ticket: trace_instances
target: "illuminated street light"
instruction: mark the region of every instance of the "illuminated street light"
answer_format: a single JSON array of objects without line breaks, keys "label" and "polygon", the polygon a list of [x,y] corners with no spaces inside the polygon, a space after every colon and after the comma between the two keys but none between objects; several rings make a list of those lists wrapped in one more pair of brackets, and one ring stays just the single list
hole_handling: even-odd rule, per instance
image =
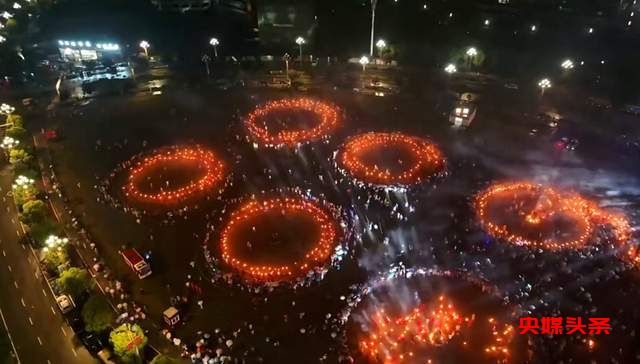
[{"label": "illuminated street light", "polygon": [[489,19],[485,19],[484,22],[484,26],[488,27],[489,25],[490,27],[490,21]]},{"label": "illuminated street light", "polygon": [[303,56],[302,51],[302,47],[306,42],[304,38],[300,36],[296,38],[295,42],[296,42],[297,45],[298,43],[299,49],[300,65],[302,66],[303,59],[302,58]]},{"label": "illuminated street light", "polygon": [[378,57],[381,57],[382,53],[382,52],[386,46],[387,46],[385,41],[383,39],[379,39],[376,44],[376,46],[378,49]]},{"label": "illuminated street light", "polygon": [[13,7],[12,5],[13,9],[21,9],[22,7],[19,3],[15,2],[14,1]]},{"label": "illuminated street light", "polygon": [[474,47],[469,47],[466,52],[467,59],[468,63],[468,68],[471,69],[471,66],[475,57],[478,55],[478,52],[476,48]]},{"label": "illuminated street light", "polygon": [[13,17],[13,14],[10,13],[6,11],[5,11],[0,15],[6,19],[9,19]]},{"label": "illuminated street light", "polygon": [[453,64],[448,64],[444,69],[448,74],[452,74],[458,71],[455,65]]},{"label": "illuminated street light", "polygon": [[0,36],[0,43],[2,43],[6,41],[6,38],[2,36]]},{"label": "illuminated street light", "polygon": [[49,252],[47,251],[56,249],[61,250],[64,245],[68,244],[69,240],[68,238],[61,238],[55,235],[50,235],[45,241],[45,246],[43,249],[44,252]]},{"label": "illuminated street light", "polygon": [[541,95],[544,95],[544,93],[546,89],[551,87],[551,82],[548,78],[544,78],[539,81],[538,85],[541,89]]},{"label": "illuminated street light", "polygon": [[33,186],[35,183],[34,179],[29,178],[23,175],[19,175],[16,179],[12,185],[13,190],[21,189],[25,189],[25,190]]},{"label": "illuminated street light", "polygon": [[566,59],[566,60],[562,62],[561,66],[562,68],[568,70],[568,69],[572,69],[574,68],[574,64],[571,59]]},{"label": "illuminated street light", "polygon": [[149,58],[148,49],[150,46],[150,44],[145,40],[144,40],[140,42],[139,46],[144,49],[145,55],[148,59]]},{"label": "illuminated street light", "polygon": [[535,25],[531,25],[530,27],[530,31],[532,32],[536,32],[537,28],[537,26]]},{"label": "illuminated street light", "polygon": [[14,112],[15,111],[15,107],[13,107],[5,103],[2,103],[0,106],[0,114],[8,115]]},{"label": "illuminated street light", "polygon": [[212,37],[209,42],[210,45],[213,46],[214,50],[214,55],[217,59],[217,56],[218,58],[217,47],[220,43],[218,39],[214,37]]},{"label": "illuminated street light", "polygon": [[591,34],[594,32],[594,28],[590,27],[588,30],[588,33]]},{"label": "illuminated street light", "polygon": [[19,145],[19,140],[17,140],[11,137],[7,136],[5,136],[0,144],[0,146],[2,149],[9,150]]},{"label": "illuminated street light", "polygon": [[359,63],[362,65],[363,69],[363,74],[366,70],[367,63],[368,65],[369,63],[369,58],[367,56],[363,56],[359,59]]}]

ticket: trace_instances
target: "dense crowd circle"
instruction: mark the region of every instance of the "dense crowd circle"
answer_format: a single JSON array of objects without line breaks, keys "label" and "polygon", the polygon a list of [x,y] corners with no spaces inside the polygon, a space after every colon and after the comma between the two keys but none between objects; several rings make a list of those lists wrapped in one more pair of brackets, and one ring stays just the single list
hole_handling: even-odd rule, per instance
[{"label": "dense crowd circle", "polygon": [[[340,119],[340,110],[335,106],[327,103],[305,98],[299,98],[297,99],[286,99],[269,102],[258,107],[246,117],[245,125],[249,134],[254,141],[258,144],[269,147],[293,147],[318,139],[324,138],[331,134],[335,128],[339,125]],[[295,127],[287,126],[284,130],[275,131],[272,126],[267,125],[270,118],[280,113],[283,115],[290,115],[301,112],[307,112],[314,116],[318,119],[318,123],[310,128]]]},{"label": "dense crowd circle", "polygon": [[[382,133],[371,132],[352,137],[344,144],[336,154],[336,162],[340,170],[362,183],[380,187],[388,187],[405,188],[442,173],[445,169],[446,161],[438,147],[429,140],[400,133]],[[394,162],[401,166],[401,172],[393,173],[388,166],[373,164],[365,160],[365,156],[369,153],[387,154],[391,148],[398,148],[406,153],[410,160],[406,161],[399,159]]]},{"label": "dense crowd circle", "polygon": [[[207,191],[221,185],[226,177],[227,170],[224,161],[213,152],[199,147],[174,147],[163,149],[141,159],[130,169],[127,183],[123,188],[126,198],[139,202],[166,205],[174,205],[179,204],[199,193]],[[166,186],[160,186],[160,192],[144,192],[140,187],[155,168],[165,166],[171,163],[181,163],[194,166],[201,170],[201,176],[185,185],[173,186],[166,180]]]},{"label": "dense crowd circle", "polygon": [[[481,226],[493,236],[515,244],[550,250],[567,249],[577,249],[586,247],[597,228],[603,225],[610,226],[613,234],[618,243],[626,246],[631,237],[631,228],[625,216],[605,211],[594,202],[574,193],[562,192],[552,188],[529,182],[509,182],[494,184],[476,196],[476,210]],[[571,232],[557,231],[563,227],[572,228]]]}]

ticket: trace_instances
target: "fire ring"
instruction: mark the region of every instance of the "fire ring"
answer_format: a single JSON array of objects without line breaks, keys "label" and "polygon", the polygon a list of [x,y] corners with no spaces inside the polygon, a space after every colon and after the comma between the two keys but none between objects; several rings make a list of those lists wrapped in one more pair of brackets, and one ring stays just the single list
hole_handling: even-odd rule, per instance
[{"label": "fire ring", "polygon": [[[130,171],[127,183],[122,187],[126,197],[137,202],[164,205],[177,205],[182,203],[197,194],[222,185],[226,177],[226,167],[221,158],[211,151],[198,147],[173,147],[160,150],[135,162]],[[158,182],[153,187],[153,182],[149,182],[150,175],[159,168],[165,168],[170,166],[197,167],[199,176],[192,180],[182,183],[177,186],[172,186],[169,179]],[[160,191],[146,191],[141,188],[148,183],[150,189],[155,188]]]},{"label": "fire ring", "polygon": [[[245,124],[249,134],[256,143],[269,147],[292,147],[309,142],[316,139],[327,137],[339,125],[339,109],[331,104],[304,98],[298,99],[287,99],[269,102],[257,108],[246,117]],[[286,125],[286,120],[296,113],[310,114],[299,118],[307,122],[311,119],[316,118],[318,122],[307,127],[284,125],[278,131],[278,125],[267,125],[275,121]]]},{"label": "fire ring", "polygon": [[[372,132],[355,136],[348,140],[336,154],[336,162],[340,170],[361,182],[378,187],[391,187],[406,188],[444,172],[446,162],[439,148],[429,140],[398,133],[376,133]],[[376,156],[393,157],[392,166],[378,165]]]},{"label": "fire ring", "polygon": [[503,363],[518,362],[525,353],[523,341],[518,338],[513,323],[519,312],[518,306],[506,305],[504,298],[498,289],[479,278],[462,272],[434,269],[401,267],[396,266],[365,287],[360,289],[348,299],[349,306],[340,316],[346,324],[344,339],[359,363],[406,364],[460,362],[489,363]]},{"label": "fire ring", "polygon": [[574,193],[561,192],[553,188],[528,182],[497,183],[479,194],[476,199],[476,210],[481,226],[491,235],[515,244],[550,250],[569,249],[578,249],[587,247],[589,240],[600,226],[609,226],[615,239],[620,244],[627,244],[631,235],[631,227],[624,216],[607,212],[602,209],[594,202]]},{"label": "fire ring", "polygon": [[[250,280],[265,282],[275,282],[299,278],[319,267],[325,266],[332,257],[343,235],[339,224],[329,212],[318,204],[300,197],[279,197],[260,200],[250,200],[231,213],[229,220],[223,228],[220,237],[220,247],[222,260]],[[256,248],[266,250],[270,256],[282,251],[279,231],[270,230],[268,235],[263,229],[280,229],[290,221],[295,221],[294,225],[308,224],[313,233],[297,232],[301,238],[303,234],[313,236],[309,243],[310,248],[305,251],[299,251],[297,258],[281,257],[274,262],[264,263],[265,258],[253,259]]]}]

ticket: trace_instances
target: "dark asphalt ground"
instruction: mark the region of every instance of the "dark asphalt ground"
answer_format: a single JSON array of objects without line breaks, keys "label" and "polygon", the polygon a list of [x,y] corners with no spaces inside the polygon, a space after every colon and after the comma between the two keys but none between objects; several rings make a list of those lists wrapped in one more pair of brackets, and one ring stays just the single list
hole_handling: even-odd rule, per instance
[{"label": "dark asphalt ground", "polygon": [[[552,256],[542,255],[544,273],[529,261],[512,258],[529,255],[521,250],[478,247],[479,231],[472,221],[468,199],[490,181],[506,179],[528,179],[570,187],[602,202],[622,206],[636,225],[639,216],[632,214],[640,201],[637,164],[639,150],[623,145],[618,136],[623,132],[636,134],[638,125],[626,117],[613,112],[596,115],[575,112],[557,131],[550,130],[544,123],[522,112],[520,96],[498,88],[489,90],[481,105],[479,117],[468,130],[452,130],[443,115],[440,95],[429,92],[377,98],[324,88],[311,95],[331,101],[343,108],[347,116],[343,127],[337,131],[330,145],[321,147],[304,156],[327,166],[326,173],[333,174],[326,162],[331,151],[347,136],[370,130],[399,131],[430,137],[440,145],[449,160],[449,177],[435,189],[426,189],[414,196],[419,206],[409,226],[389,228],[390,234],[427,254],[416,254],[416,258],[433,253],[435,263],[453,266],[491,258],[493,262],[484,269],[499,266],[491,275],[506,288],[516,276],[535,283],[560,263]],[[52,144],[58,175],[76,213],[96,242],[103,257],[119,276],[125,278],[137,300],[148,306],[155,318],[169,305],[169,295],[183,294],[187,273],[199,278],[204,266],[200,246],[206,223],[201,213],[195,214],[187,220],[168,227],[147,219],[137,224],[134,218],[96,201],[97,193],[92,187],[119,162],[143,150],[142,141],[148,141],[147,149],[178,143],[195,142],[213,148],[232,161],[243,155],[237,166],[245,166],[249,182],[241,188],[245,193],[268,186],[305,183],[316,178],[315,172],[306,171],[291,179],[283,172],[268,178],[261,172],[266,166],[285,171],[293,157],[276,158],[274,153],[253,152],[243,144],[233,141],[234,115],[247,113],[258,102],[291,94],[252,89],[221,91],[178,87],[167,89],[162,97],[145,94],[95,99],[84,107],[59,109],[55,117],[39,121],[58,128],[61,140]],[[189,339],[199,330],[210,332],[218,328],[227,334],[242,327],[233,351],[273,363],[316,362],[324,353],[329,353],[328,362],[334,362],[336,342],[329,335],[332,329],[323,329],[325,314],[338,312],[344,304],[339,297],[349,292],[348,286],[380,271],[397,258],[381,247],[375,247],[359,258],[359,270],[353,262],[347,262],[342,270],[330,272],[320,284],[293,293],[279,292],[267,296],[250,294],[235,287],[204,282],[204,311],[192,305],[187,314],[189,322],[178,330],[178,336]],[[116,252],[125,241],[153,254],[154,276],[139,282]],[[605,298],[606,292],[596,278],[607,274],[607,265],[619,270],[619,264],[612,259],[604,262],[597,272],[575,283],[572,290],[586,284]],[[624,293],[621,299],[638,302],[637,273],[615,280]],[[580,146],[575,152],[553,149],[553,141],[563,135],[580,138]],[[633,357],[633,338],[624,335],[625,352],[617,354],[604,350],[596,356]],[[572,303],[572,293],[552,292],[559,301]],[[636,312],[631,310],[621,316],[640,326]],[[617,315],[615,307],[602,301],[603,314]],[[314,188],[332,190],[332,185],[309,182]],[[255,334],[248,333],[247,322],[254,324]],[[541,130],[536,136],[528,135],[532,127]],[[197,261],[196,270],[188,266],[191,260]],[[307,328],[307,334],[298,333],[301,327]],[[96,149],[96,140],[101,140],[101,147]]]}]

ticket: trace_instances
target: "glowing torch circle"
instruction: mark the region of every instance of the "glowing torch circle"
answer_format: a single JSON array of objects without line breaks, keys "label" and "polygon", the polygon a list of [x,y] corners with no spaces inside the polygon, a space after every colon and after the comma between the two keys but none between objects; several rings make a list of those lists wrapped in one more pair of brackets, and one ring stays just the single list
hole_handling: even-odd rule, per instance
[{"label": "glowing torch circle", "polygon": [[[226,177],[226,166],[222,159],[213,152],[199,147],[171,147],[158,150],[151,154],[136,161],[130,170],[128,180],[123,189],[125,195],[128,199],[138,202],[162,205],[178,205],[197,194],[214,188],[222,184]],[[201,172],[201,176],[188,183],[173,187],[168,183],[158,192],[151,192],[143,191],[140,187],[152,171],[160,167],[171,165],[172,163],[176,163],[198,168]]]},{"label": "glowing torch circle", "polygon": [[[340,113],[338,108],[330,104],[306,98],[300,98],[298,99],[285,99],[276,101],[272,101],[258,107],[246,117],[245,126],[249,134],[255,142],[264,146],[273,147],[292,147],[328,136],[339,125]],[[292,128],[288,127],[280,131],[271,130],[267,124],[268,119],[279,113],[284,114],[291,114],[298,112],[307,112],[315,116],[320,121],[311,128]]]},{"label": "glowing torch circle", "polygon": [[[358,181],[380,187],[404,187],[417,184],[444,171],[446,162],[441,152],[437,146],[428,140],[399,133],[377,133],[373,132],[355,136],[349,139],[336,154],[336,161],[338,168]],[[385,153],[393,148],[406,152],[411,160],[404,167],[404,161],[398,159],[397,164],[402,165],[402,171],[395,173],[391,172],[388,168],[382,167],[364,160],[367,153]]]},{"label": "glowing torch circle", "polygon": [[[491,235],[515,244],[550,250],[567,249],[580,249],[588,246],[588,242],[599,225],[610,225],[618,243],[626,244],[630,238],[631,229],[627,219],[623,216],[604,211],[596,203],[574,193],[565,193],[552,188],[528,182],[514,182],[512,183],[499,183],[491,186],[476,197],[476,211],[481,226]],[[545,232],[553,229],[553,222],[562,220],[573,229],[571,233],[557,236]],[[502,212],[495,212],[499,207]]]},{"label": "glowing torch circle", "polygon": [[[343,236],[340,225],[329,212],[315,202],[300,197],[278,197],[248,201],[232,212],[229,219],[223,227],[220,237],[220,250],[223,261],[244,275],[251,280],[267,282],[273,282],[298,278],[317,268],[327,264]],[[236,255],[236,251],[240,243],[245,245],[246,241],[238,241],[234,238],[243,230],[254,224],[256,220],[270,214],[281,214],[277,216],[301,216],[312,221],[319,232],[319,237],[301,259],[273,264],[252,263]]]},{"label": "glowing torch circle", "polygon": [[[460,355],[456,359],[464,358],[466,363],[470,359],[478,363],[504,363],[515,362],[522,354],[522,342],[517,340],[515,328],[511,323],[515,320],[517,310],[504,304],[504,298],[497,288],[478,278],[462,272],[416,267],[408,269],[396,266],[348,298],[349,306],[341,315],[342,321],[347,323],[345,331],[347,341],[354,354],[360,358],[359,362],[393,364],[439,363],[452,361],[451,355]],[[468,301],[469,294],[480,295],[480,299]],[[445,357],[447,361],[439,361],[440,357]]]}]

